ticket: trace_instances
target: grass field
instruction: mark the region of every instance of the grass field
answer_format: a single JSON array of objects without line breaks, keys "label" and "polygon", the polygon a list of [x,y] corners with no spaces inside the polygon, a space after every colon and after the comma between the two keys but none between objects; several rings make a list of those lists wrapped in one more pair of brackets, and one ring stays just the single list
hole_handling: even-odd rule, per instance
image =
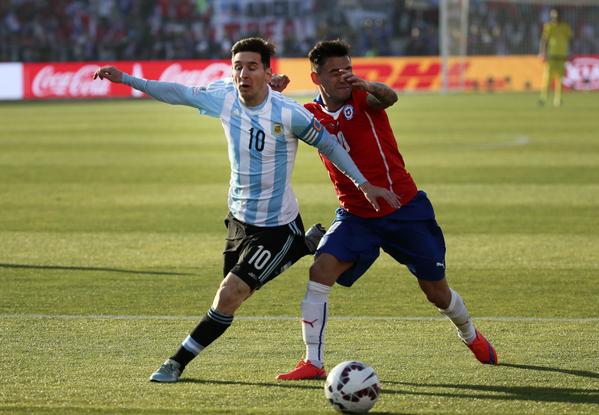
[{"label": "grass field", "polygon": [[[305,258],[264,288],[242,307],[231,329],[188,367],[182,382],[174,385],[151,384],[146,378],[177,346],[207,309],[220,279],[229,166],[219,121],[199,116],[191,109],[146,101],[136,102],[0,104],[0,413],[189,414],[312,414],[333,412],[323,397],[322,382],[278,383],[273,376],[293,366],[304,350],[297,317],[311,259]],[[449,283],[464,297],[479,327],[496,346],[501,366],[481,366],[458,340],[452,327],[427,303],[410,273],[384,255],[354,288],[335,287],[331,296],[327,352],[327,367],[348,359],[365,360],[377,370],[384,389],[376,413],[451,414],[599,414],[599,94],[566,94],[563,108],[538,108],[533,94],[489,95],[407,95],[389,112],[401,151],[420,188],[428,192],[446,236]],[[337,201],[315,150],[301,144],[293,180],[305,223],[330,223]]]}]

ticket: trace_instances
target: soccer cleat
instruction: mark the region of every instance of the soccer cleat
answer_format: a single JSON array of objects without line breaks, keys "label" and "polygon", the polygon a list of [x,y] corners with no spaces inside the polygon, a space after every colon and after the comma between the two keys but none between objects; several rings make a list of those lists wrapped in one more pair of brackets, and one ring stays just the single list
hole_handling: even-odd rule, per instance
[{"label": "soccer cleat", "polygon": [[182,371],[180,363],[176,361],[171,359],[167,359],[160,367],[160,368],[151,375],[149,379],[151,382],[170,383],[174,383],[178,381]]},{"label": "soccer cleat", "polygon": [[320,224],[316,224],[311,226],[305,234],[305,242],[311,255],[315,253],[321,239],[324,235],[326,233],[326,229]]},{"label": "soccer cleat", "polygon": [[498,363],[497,355],[495,349],[491,343],[476,329],[476,337],[470,344],[466,344],[468,348],[472,351],[475,356],[481,363],[486,364],[497,365]]},{"label": "soccer cleat", "polygon": [[326,379],[327,375],[324,368],[319,368],[313,365],[310,361],[306,361],[302,359],[298,363],[294,369],[286,373],[280,374],[276,378],[276,380],[295,380],[318,379]]}]

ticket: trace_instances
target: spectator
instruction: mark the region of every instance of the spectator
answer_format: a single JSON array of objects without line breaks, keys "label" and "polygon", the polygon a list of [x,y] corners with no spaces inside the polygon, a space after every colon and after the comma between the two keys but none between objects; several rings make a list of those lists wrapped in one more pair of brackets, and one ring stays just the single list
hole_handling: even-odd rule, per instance
[{"label": "spectator", "polygon": [[[280,56],[304,56],[316,38],[329,39],[342,38],[352,44],[354,56],[438,55],[439,0],[333,0],[322,2],[315,0],[178,0],[0,0],[0,61],[19,61],[26,62],[78,60],[83,61],[121,59],[186,59],[216,57],[227,58],[231,39],[253,35],[270,36],[275,43],[282,45]],[[542,26],[549,18],[549,8],[538,2],[509,2],[497,0],[469,0],[467,55],[535,54],[537,50]],[[571,25],[575,34],[572,45],[572,54],[598,54],[597,28],[599,6],[574,5],[565,9],[564,20]],[[459,40],[461,36],[453,30],[451,39]],[[277,7],[269,7],[267,1],[277,2]]]}]

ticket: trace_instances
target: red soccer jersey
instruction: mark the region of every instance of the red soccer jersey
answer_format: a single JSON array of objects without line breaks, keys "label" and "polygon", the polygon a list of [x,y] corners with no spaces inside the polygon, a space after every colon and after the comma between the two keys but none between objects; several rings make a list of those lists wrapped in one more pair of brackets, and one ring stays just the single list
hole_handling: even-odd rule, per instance
[{"label": "red soccer jersey", "polygon": [[[340,144],[345,147],[351,157],[367,180],[372,184],[392,190],[400,197],[400,201],[404,206],[417,194],[417,188],[411,176],[407,171],[402,157],[399,151],[385,110],[370,108],[366,102],[367,94],[364,90],[354,89],[350,98],[343,107],[334,113],[328,112],[320,102],[312,102],[304,105],[330,133],[336,136]],[[385,216],[396,210],[379,198],[380,209],[377,213],[360,190],[324,156],[320,155],[326,167],[342,207],[354,215],[367,218]]]}]

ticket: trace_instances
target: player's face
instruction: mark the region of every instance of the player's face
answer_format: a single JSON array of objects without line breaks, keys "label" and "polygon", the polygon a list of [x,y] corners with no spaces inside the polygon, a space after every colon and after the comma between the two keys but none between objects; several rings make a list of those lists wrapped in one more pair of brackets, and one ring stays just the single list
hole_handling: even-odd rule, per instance
[{"label": "player's face", "polygon": [[350,85],[342,77],[343,73],[352,73],[351,57],[347,56],[341,57],[332,57],[328,58],[318,73],[313,73],[313,80],[319,85],[321,92],[330,102],[337,104],[341,104],[350,98],[352,89]]},{"label": "player's face", "polygon": [[265,68],[261,60],[261,55],[256,52],[239,52],[233,56],[232,61],[233,79],[243,103],[248,106],[255,106],[260,104],[266,97],[268,93],[268,88],[267,84],[270,80],[272,73],[271,68]]}]

